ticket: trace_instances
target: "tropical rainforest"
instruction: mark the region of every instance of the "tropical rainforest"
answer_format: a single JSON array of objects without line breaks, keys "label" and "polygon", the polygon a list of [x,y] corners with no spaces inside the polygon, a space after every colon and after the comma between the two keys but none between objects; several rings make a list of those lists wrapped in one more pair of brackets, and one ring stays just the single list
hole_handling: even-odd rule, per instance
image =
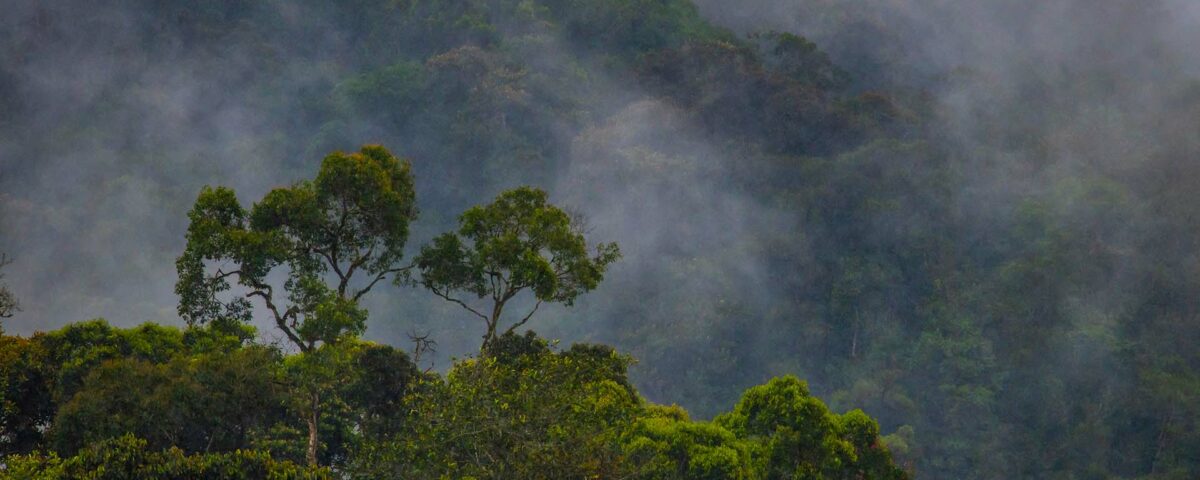
[{"label": "tropical rainforest", "polygon": [[1200,5],[1190,0],[364,0],[341,1],[0,0],[0,398],[0,478],[553,479],[1194,479],[1200,476],[1200,53],[1195,47]]}]

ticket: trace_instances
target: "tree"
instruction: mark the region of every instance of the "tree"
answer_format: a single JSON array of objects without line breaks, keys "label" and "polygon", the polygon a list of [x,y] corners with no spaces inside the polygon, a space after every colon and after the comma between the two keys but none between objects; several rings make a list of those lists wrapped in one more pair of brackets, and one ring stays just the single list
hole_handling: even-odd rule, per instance
[{"label": "tree", "polygon": [[667,480],[671,479],[704,480],[740,480],[763,478],[752,458],[752,443],[735,437],[729,430],[712,423],[691,421],[686,411],[679,407],[649,406],[642,418],[638,419],[622,437],[622,447],[630,463],[636,466],[636,474],[632,477],[641,480]]},{"label": "tree", "polygon": [[848,74],[831,62],[827,54],[819,49],[817,45],[802,36],[784,32],[767,31],[750,35],[750,40],[758,44],[759,49],[764,53],[763,63],[775,72],[788,78],[807,85],[814,85],[825,89],[836,90],[846,85],[849,81]]},{"label": "tree", "polygon": [[420,479],[459,478],[498,479],[630,478],[619,444],[621,432],[634,421],[640,410],[641,399],[627,382],[626,370],[632,359],[603,346],[575,345],[566,351],[555,352],[549,343],[529,331],[524,335],[509,334],[496,338],[491,356],[455,363],[443,380],[433,375],[412,391],[405,412],[408,423],[385,439],[367,438],[347,470],[350,478],[385,479],[389,478]]},{"label": "tree", "polygon": [[51,369],[47,366],[45,348],[38,342],[25,338],[0,335],[0,456],[17,453],[26,453],[34,450],[40,445],[46,427],[54,416],[56,406],[53,400],[50,385]]},{"label": "tree", "polygon": [[[0,271],[0,318],[11,318],[14,313],[21,310],[16,298],[8,288],[7,284],[3,283],[4,275]],[[10,264],[12,260],[5,254],[0,254],[0,269]]]},{"label": "tree", "polygon": [[259,346],[252,346],[228,352],[194,355],[180,355],[165,363],[154,363],[134,358],[123,358],[106,361],[91,371],[80,391],[60,407],[50,430],[57,453],[73,454],[89,444],[129,433],[144,439],[155,449],[179,448],[186,452],[228,452],[250,448],[254,437],[285,417],[282,407],[283,396],[276,377],[281,362],[277,351]]},{"label": "tree", "polygon": [[830,412],[823,402],[810,394],[806,383],[792,376],[773,378],[767,384],[749,388],[731,411],[719,416],[713,422],[733,432],[737,437],[757,442],[765,458],[765,478],[849,478],[899,480],[907,479],[907,473],[894,466],[889,452],[879,436],[878,423],[857,409],[841,416]]},{"label": "tree", "polygon": [[[0,454],[27,453],[43,447],[45,439],[71,451],[83,445],[84,437],[99,439],[108,433],[186,431],[188,435],[206,435],[217,426],[250,424],[239,416],[241,410],[254,411],[238,398],[261,402],[279,396],[268,390],[261,376],[271,372],[261,354],[250,358],[243,342],[251,336],[250,331],[234,334],[209,328],[178,329],[149,323],[126,329],[110,327],[103,318],[69,325],[51,332],[39,332],[28,338],[0,336]],[[169,393],[169,386],[181,392],[190,385],[202,386],[201,394],[190,392],[178,397],[147,398],[153,393]],[[182,411],[175,406],[204,404],[193,409],[200,417],[180,419],[170,415]],[[221,441],[229,438],[228,429],[217,432]],[[132,397],[138,402],[121,402]],[[188,448],[181,440],[174,444]],[[222,449],[220,441],[211,446]],[[193,420],[201,417],[209,424]],[[129,425],[141,425],[139,431]]]},{"label": "tree", "polygon": [[[547,194],[540,189],[521,187],[501,193],[491,204],[470,208],[460,216],[458,231],[443,234],[422,248],[416,260],[423,285],[435,294],[462,307],[483,320],[486,327],[481,350],[486,351],[488,346],[501,335],[513,332],[528,321],[543,302],[556,302],[570,306],[579,295],[595,288],[602,279],[608,266],[621,256],[615,243],[599,244],[590,255],[582,230],[581,222],[547,201]],[[505,306],[525,289],[531,291],[536,299],[532,309],[502,332],[498,333]],[[460,297],[465,294],[491,303],[490,312],[484,313]]]},{"label": "tree", "polygon": [[[273,190],[248,211],[242,208],[232,190],[222,187],[203,189],[191,211],[186,250],[176,263],[179,277],[175,292],[180,296],[179,313],[190,325],[212,322],[246,322],[252,314],[252,299],[258,299],[287,338],[304,354],[316,351],[320,346],[358,335],[365,329],[366,311],[358,307],[358,301],[378,283],[390,277],[397,282],[405,278],[411,266],[400,265],[411,222],[417,214],[410,162],[398,159],[381,146],[365,146],[357,153],[336,152],[325,157],[316,179]],[[320,392],[311,390],[307,422],[309,430],[308,462],[316,464]],[[281,293],[268,278],[279,267],[287,272]],[[227,300],[220,298],[230,290],[233,279],[243,291]]]},{"label": "tree", "polygon": [[352,358],[354,374],[345,389],[343,397],[352,410],[356,413],[355,428],[364,439],[377,439],[399,430],[403,425],[405,418],[406,398],[424,377],[405,351],[385,345],[364,342],[354,353]]}]

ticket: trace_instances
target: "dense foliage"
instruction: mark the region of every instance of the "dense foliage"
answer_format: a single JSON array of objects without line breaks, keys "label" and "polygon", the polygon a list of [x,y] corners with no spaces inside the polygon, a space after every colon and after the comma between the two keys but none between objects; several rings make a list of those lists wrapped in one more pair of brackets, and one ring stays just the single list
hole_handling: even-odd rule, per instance
[{"label": "dense foliage", "polygon": [[[657,406],[640,397],[626,375],[631,359],[605,346],[578,344],[560,352],[531,332],[499,336],[487,345],[485,355],[457,363],[446,375],[418,371],[406,354],[376,343],[349,341],[287,356],[275,348],[244,341],[209,328],[174,329],[150,325],[118,330],[99,319],[28,338],[2,336],[0,356],[21,359],[3,372],[4,398],[1,477],[19,479],[348,478],[395,479],[486,478],[642,478],[646,479],[907,478],[892,462],[874,421],[857,410],[838,416],[809,394],[805,383],[788,376],[750,390],[733,411],[714,422],[692,422],[682,408]],[[319,362],[329,375],[321,388],[321,460],[332,469],[298,467],[308,450],[301,420],[310,399],[311,370],[297,371],[293,364]]]},{"label": "dense foliage", "polygon": [[5,464],[0,474],[7,478],[26,480],[92,479],[99,480],[235,479],[302,480],[318,480],[334,478],[328,470],[298,467],[292,463],[273,460],[269,454],[241,450],[224,453],[209,453],[188,455],[178,448],[161,451],[148,450],[147,443],[128,434],[92,445],[75,456],[63,459],[52,453],[9,456],[4,459]]},{"label": "dense foliage", "polygon": [[[35,165],[3,170],[4,240],[21,263],[3,270],[27,312],[32,304],[78,305],[86,313],[39,319],[57,327],[114,308],[126,323],[165,313],[134,285],[130,303],[40,293],[47,284],[87,293],[180,255],[180,233],[192,226],[179,266],[181,314],[196,326],[117,329],[98,322],[75,323],[47,333],[0,337],[0,449],[16,468],[93,468],[96,452],[117,451],[177,467],[235,461],[291,473],[315,444],[317,463],[358,478],[518,477],[739,478],[898,476],[879,440],[918,478],[1195,478],[1200,468],[1200,216],[1195,216],[1200,88],[1184,69],[1124,68],[1126,57],[1162,57],[1118,30],[1110,43],[1081,45],[1078,53],[1103,52],[1105,64],[1031,62],[1010,76],[920,61],[904,49],[927,30],[861,10],[914,2],[797,1],[806,21],[835,23],[817,42],[793,32],[734,33],[711,22],[688,0],[414,0],[198,2],[136,0],[15,6],[0,25],[0,154]],[[483,204],[521,183],[538,186],[596,218],[601,239],[620,241],[625,262],[609,267],[617,250],[588,251],[568,210],[542,208],[535,190],[521,191],[554,239],[479,229],[504,214]],[[473,316],[415,288],[390,289],[369,317],[358,297],[381,274],[407,288],[406,268],[429,275],[423,285],[458,301],[502,299],[489,280],[513,281],[537,298]],[[235,289],[268,286],[271,268],[290,278],[295,310],[281,305],[271,320],[302,352],[256,344],[244,323],[256,307]],[[480,354],[430,374],[398,349],[357,339],[368,327],[397,346],[412,328],[427,329],[449,354]],[[1080,16],[1112,11],[1141,29],[1161,2],[1099,1],[1070,3]],[[531,325],[553,336],[617,345],[641,363],[592,345],[556,350],[507,328]],[[486,248],[545,247],[551,239],[569,253],[493,260]],[[350,237],[316,235],[343,213],[364,213]],[[540,300],[566,303],[591,290],[569,314],[553,309],[525,324],[525,313]],[[196,194],[206,182],[270,194],[248,209],[224,186]],[[413,265],[400,261],[408,235],[435,239]],[[548,280],[558,258],[586,267],[565,285]],[[73,243],[31,260],[28,245],[66,237]],[[336,150],[317,179],[271,189],[315,171],[319,155]],[[236,278],[213,271],[217,258],[251,268]],[[137,238],[156,248],[134,254],[111,247]],[[43,178],[87,188],[20,189]],[[651,401],[683,403],[702,422]],[[345,197],[342,188],[377,188],[369,198]],[[64,225],[85,225],[93,235],[75,239]],[[361,144],[387,144],[411,163]],[[0,285],[0,317],[15,298]],[[347,281],[348,264],[362,260],[361,276]],[[1016,50],[1049,50],[1033,38]],[[60,195],[87,207],[61,208]],[[96,272],[69,269],[84,259]]]}]

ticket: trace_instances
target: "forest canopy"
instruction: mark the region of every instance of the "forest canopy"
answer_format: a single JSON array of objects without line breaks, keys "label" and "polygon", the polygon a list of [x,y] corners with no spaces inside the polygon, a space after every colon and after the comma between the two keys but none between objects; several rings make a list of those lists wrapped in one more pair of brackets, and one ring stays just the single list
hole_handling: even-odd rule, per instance
[{"label": "forest canopy", "polygon": [[[876,422],[857,410],[841,415],[832,412],[795,377],[783,377],[748,392],[733,412],[712,422],[692,421],[681,407],[650,404],[631,386],[626,369],[633,360],[607,346],[578,344],[561,351],[532,332],[521,335],[508,332],[486,343],[479,357],[458,362],[444,375],[420,370],[404,351],[352,338],[291,354],[222,330],[218,325],[180,329],[151,324],[121,330],[97,319],[28,338],[0,336],[0,353],[5,360],[2,453],[3,478],[134,478],[157,479],[208,478],[537,478],[742,479],[767,478],[909,478],[892,460]],[[311,419],[321,433],[304,432]],[[763,411],[756,402],[772,405]]]}]

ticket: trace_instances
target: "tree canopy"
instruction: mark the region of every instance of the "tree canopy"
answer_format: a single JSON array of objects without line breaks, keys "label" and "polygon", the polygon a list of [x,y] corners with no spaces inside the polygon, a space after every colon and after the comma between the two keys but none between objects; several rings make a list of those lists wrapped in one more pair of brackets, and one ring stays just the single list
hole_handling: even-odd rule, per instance
[{"label": "tree canopy", "polygon": [[[580,220],[548,202],[545,191],[529,187],[520,187],[500,194],[491,204],[470,208],[459,217],[459,230],[439,236],[422,248],[416,262],[421,272],[421,283],[434,294],[459,305],[484,321],[486,328],[482,346],[484,350],[501,335],[511,333],[526,323],[543,302],[555,302],[571,306],[578,296],[597,287],[609,265],[621,256],[616,243],[600,244],[589,250]],[[514,320],[503,331],[501,324],[505,306],[525,290],[532,293],[535,302],[528,312]],[[490,302],[489,308],[472,307],[470,296]]]},{"label": "tree canopy", "polygon": [[[410,162],[398,159],[381,146],[367,146],[354,154],[335,152],[324,158],[316,179],[273,190],[248,211],[241,206],[232,190],[222,187],[203,189],[190,213],[186,249],[177,261],[179,313],[190,324],[247,320],[252,313],[251,299],[258,299],[271,314],[277,327],[301,351],[313,351],[320,342],[333,342],[346,335],[359,335],[365,327],[366,314],[356,303],[379,282],[388,278],[401,279],[409,267],[401,265],[410,223],[417,215]],[[286,269],[286,280],[280,293],[268,277],[278,266]],[[245,292],[223,301],[219,296],[231,289],[230,278]],[[335,279],[326,282],[328,273]]]},{"label": "tree canopy", "polygon": [[[357,302],[385,278],[401,283],[410,268],[401,264],[411,222],[417,214],[411,164],[397,158],[381,146],[365,146],[357,153],[335,152],[325,157],[315,179],[272,190],[248,211],[242,207],[231,189],[204,187],[190,213],[186,249],[177,261],[179,312],[189,325],[218,324],[230,329],[250,320],[253,310],[251,300],[257,300],[270,313],[278,329],[304,354],[288,364],[294,389],[304,393],[298,411],[305,417],[308,430],[307,463],[318,463],[320,418],[324,408],[321,395],[345,378],[335,364],[344,359],[344,349],[334,344],[357,337],[365,330],[367,313]],[[286,279],[278,292],[270,277],[277,268],[284,268]],[[232,278],[240,290],[224,301],[220,296],[230,291]]]},{"label": "tree canopy", "polygon": [[[445,375],[418,371],[404,352],[385,345],[350,340],[322,346],[313,352],[286,353],[273,346],[254,343],[225,343],[220,351],[187,339],[222,334],[211,329],[144,326],[121,330],[96,320],[28,338],[0,336],[0,385],[5,385],[1,435],[0,478],[361,478],[365,479],[514,478],[760,479],[841,478],[882,479],[907,478],[893,463],[874,420],[857,410],[841,416],[830,412],[796,378],[784,377],[747,391],[734,410],[713,422],[693,421],[682,407],[656,405],[644,399],[630,381],[628,370],[634,359],[604,345],[578,344],[562,349],[532,332],[503,334],[490,343],[488,355],[456,362]],[[308,458],[303,420],[311,406],[308,389],[321,389],[321,463],[332,469],[296,466]],[[45,418],[26,419],[34,411],[44,412]],[[289,373],[304,367],[304,376]]]}]

